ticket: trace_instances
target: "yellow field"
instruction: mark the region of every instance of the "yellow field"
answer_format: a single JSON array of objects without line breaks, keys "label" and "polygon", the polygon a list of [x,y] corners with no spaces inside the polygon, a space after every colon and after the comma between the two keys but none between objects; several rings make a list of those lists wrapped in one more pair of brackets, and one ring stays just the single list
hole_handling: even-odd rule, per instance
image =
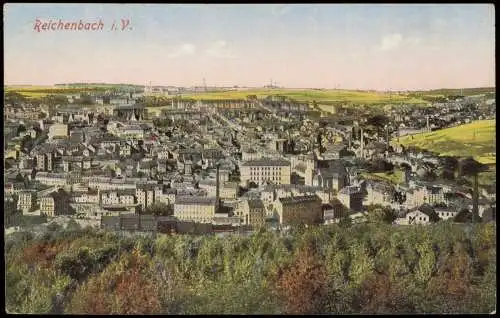
[{"label": "yellow field", "polygon": [[53,88],[52,86],[45,86],[47,87],[41,86],[17,86],[15,87],[7,87],[5,88],[5,92],[16,92],[28,98],[40,98],[49,95],[47,92],[40,92],[40,90],[45,90]]},{"label": "yellow field", "polygon": [[[217,99],[221,100],[230,99],[244,99],[249,95],[255,95],[259,98],[264,98],[270,95],[280,95],[288,97],[301,102],[311,102],[316,101],[319,105],[324,106],[327,112],[329,104],[333,103],[342,102],[358,104],[397,103],[401,102],[422,104],[424,101],[416,98],[412,98],[405,95],[401,95],[377,92],[348,90],[306,89],[249,89],[247,90],[235,90],[214,92],[182,94],[182,97],[198,100],[209,99]],[[72,88],[45,86],[15,86],[13,87],[6,87],[6,92],[15,91],[27,97],[33,98],[45,96],[51,94],[62,94],[65,90],[72,91],[79,90],[76,88]],[[163,94],[161,95],[155,95],[160,98],[168,100],[175,96]]]},{"label": "yellow field", "polygon": [[400,139],[399,144],[406,146],[413,146],[438,153],[443,156],[472,156],[477,160],[485,164],[492,164],[496,162],[496,147],[494,139],[496,131],[495,120],[483,120],[481,121],[476,121],[472,123],[422,134],[412,136],[406,136]]},{"label": "yellow field", "polygon": [[[280,95],[288,97],[301,102],[309,102],[316,101],[318,104],[336,102],[347,102],[372,104],[370,103],[397,102],[424,103],[424,101],[402,95],[363,91],[339,90],[319,90],[312,89],[308,90],[292,89],[250,89],[246,90],[231,91],[182,94],[182,97],[191,98],[196,100],[211,99],[244,99],[249,95],[255,95],[259,98],[263,98],[272,95]],[[173,98],[173,95],[163,95],[168,99]]]},{"label": "yellow field", "polygon": [[44,97],[49,95],[53,95],[70,94],[83,92],[90,89],[94,87],[88,88],[83,88],[85,89],[79,88],[65,87],[43,86],[8,86],[4,88],[6,93],[11,92],[16,92],[22,95],[27,98],[39,98]]}]

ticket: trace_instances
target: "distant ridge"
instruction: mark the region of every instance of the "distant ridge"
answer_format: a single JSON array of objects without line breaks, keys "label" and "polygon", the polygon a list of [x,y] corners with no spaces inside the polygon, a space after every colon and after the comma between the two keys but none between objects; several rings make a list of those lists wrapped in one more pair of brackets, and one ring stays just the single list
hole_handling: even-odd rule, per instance
[{"label": "distant ridge", "polygon": [[459,89],[444,88],[429,90],[424,90],[410,91],[410,92],[430,94],[443,95],[460,95],[461,93],[465,95],[474,95],[479,94],[492,93],[496,91],[496,87],[479,87],[475,88],[457,88]]}]

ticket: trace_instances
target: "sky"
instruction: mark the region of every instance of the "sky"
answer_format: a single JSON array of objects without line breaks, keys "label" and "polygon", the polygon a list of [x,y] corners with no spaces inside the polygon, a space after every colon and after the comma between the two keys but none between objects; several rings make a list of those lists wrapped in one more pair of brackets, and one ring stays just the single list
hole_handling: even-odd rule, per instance
[{"label": "sky", "polygon": [[[229,4],[225,5],[203,4],[4,4],[4,82],[8,85],[45,85],[80,82],[119,83],[185,86],[202,86],[204,78],[207,86],[238,86],[261,87],[270,83],[271,79],[279,86],[294,88],[324,88],[398,90],[495,86],[495,53],[494,6],[487,4],[423,4],[405,5],[375,4]],[[40,23],[45,21],[94,23],[100,20],[105,24],[102,30],[36,30],[37,18]],[[121,29],[121,19],[130,21],[125,30]],[[111,30],[114,22],[117,29]]]}]

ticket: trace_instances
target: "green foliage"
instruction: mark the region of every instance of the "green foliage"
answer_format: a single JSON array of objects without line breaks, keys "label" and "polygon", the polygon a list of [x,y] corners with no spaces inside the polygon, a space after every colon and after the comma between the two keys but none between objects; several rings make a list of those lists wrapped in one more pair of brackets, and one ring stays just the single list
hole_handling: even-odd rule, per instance
[{"label": "green foliage", "polygon": [[496,224],[456,224],[448,222],[416,227],[397,227],[381,222],[354,224],[344,227],[340,224],[296,229],[287,234],[271,232],[264,229],[250,236],[231,235],[226,237],[177,235],[161,235],[157,238],[121,237],[117,234],[101,230],[61,228],[52,224],[51,229],[37,236],[25,231],[6,235],[6,308],[9,313],[54,313],[63,310],[70,313],[132,314],[263,314],[304,313],[351,314],[368,313],[411,313],[492,312],[496,303]]},{"label": "green foliage", "polygon": [[374,263],[373,259],[369,257],[367,249],[363,246],[352,246],[350,249],[351,256],[352,258],[349,270],[349,279],[354,286],[358,286],[373,272],[374,268]]},{"label": "green foliage", "polygon": [[174,213],[172,204],[159,203],[155,203],[147,207],[144,214],[151,214],[157,216],[170,216]]},{"label": "green foliage", "polygon": [[222,279],[215,282],[206,282],[200,289],[200,293],[194,296],[185,303],[185,310],[184,314],[246,314],[250,313],[255,314],[280,314],[280,308],[277,299],[267,287],[266,284],[258,279],[253,275],[249,275],[246,279],[236,282],[226,279]]},{"label": "green foliage", "polygon": [[381,223],[392,224],[392,222],[396,219],[396,215],[393,210],[389,207],[383,207],[379,205],[372,205],[368,207],[367,220],[368,222],[375,223]]},{"label": "green foliage", "polygon": [[70,282],[70,277],[63,275],[59,275],[48,269],[28,267],[27,265],[9,267],[6,277],[6,310],[10,313],[51,313],[53,309],[53,300],[56,295],[63,293]]}]

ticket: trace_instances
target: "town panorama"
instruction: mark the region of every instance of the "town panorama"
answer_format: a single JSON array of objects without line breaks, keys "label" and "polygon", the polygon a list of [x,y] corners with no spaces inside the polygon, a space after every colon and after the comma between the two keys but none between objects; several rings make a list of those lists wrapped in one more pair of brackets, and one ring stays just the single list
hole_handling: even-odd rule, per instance
[{"label": "town panorama", "polygon": [[[496,310],[496,99],[495,85],[437,86],[429,89],[345,88],[340,84],[314,88],[282,84],[289,80],[280,74],[278,79],[260,67],[261,85],[242,85],[240,77],[221,85],[202,67],[190,85],[174,85],[176,73],[163,74],[164,81],[145,78],[82,81],[75,77],[49,84],[32,81],[27,85],[9,79],[8,55],[4,92],[4,214],[7,313],[125,314],[325,314],[490,313]],[[34,15],[28,30],[35,38],[68,32],[78,32],[77,23],[99,23],[100,30],[82,29],[90,39],[104,29],[120,32],[141,33],[137,16],[129,19],[76,19],[75,28],[43,28],[42,20],[71,23],[70,18]],[[228,65],[238,57],[223,40],[205,51]],[[411,42],[394,35],[381,39],[380,53],[390,51]],[[193,58],[197,52],[193,44],[184,44],[168,58]],[[85,67],[67,63],[65,73],[85,74]],[[20,11],[30,5],[9,5],[7,12],[25,18]],[[276,4],[272,17],[293,15]],[[54,61],[53,77],[58,81],[61,62]],[[423,8],[400,5],[401,10],[417,13]],[[229,8],[219,4],[220,20]],[[267,5],[246,5],[266,11]],[[301,78],[302,74],[289,72],[287,76]],[[477,5],[486,12],[494,7]],[[107,57],[101,64],[115,63]],[[169,5],[158,5],[163,10],[169,11]]]}]

